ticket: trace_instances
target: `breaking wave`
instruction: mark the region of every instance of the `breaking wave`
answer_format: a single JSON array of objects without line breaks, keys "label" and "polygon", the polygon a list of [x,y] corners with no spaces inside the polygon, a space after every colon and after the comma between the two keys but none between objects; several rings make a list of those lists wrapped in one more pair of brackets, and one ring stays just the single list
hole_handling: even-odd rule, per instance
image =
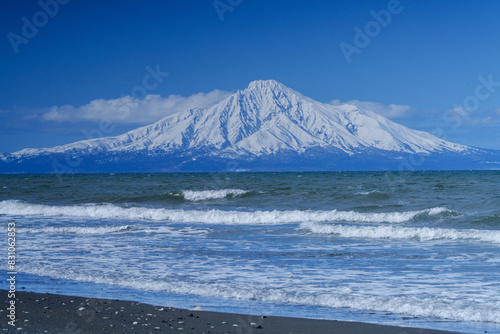
[{"label": "breaking wave", "polygon": [[52,206],[40,204],[32,204],[15,200],[0,201],[0,214],[9,215],[56,217],[69,217],[116,220],[136,220],[169,221],[188,223],[229,224],[271,225],[310,222],[334,222],[339,221],[365,223],[401,223],[409,221],[420,215],[431,216],[454,211],[441,207],[415,211],[378,213],[364,213],[352,211],[341,211],[335,210],[327,211],[293,210],[283,211],[279,210],[267,211],[227,211],[214,209],[208,210],[192,210],[134,207],[126,208],[111,204],[93,204],[66,206]]},{"label": "breaking wave", "polygon": [[363,226],[341,225],[324,224],[312,222],[306,222],[299,225],[299,229],[306,230],[316,234],[330,234],[346,238],[359,238],[380,239],[403,240],[417,240],[421,241],[444,240],[472,240],[484,242],[500,244],[500,231],[492,230],[479,230],[469,229],[465,230],[449,229],[423,227],[419,228],[413,227],[387,226]]},{"label": "breaking wave", "polygon": [[145,228],[141,226],[131,225],[125,225],[123,226],[113,226],[91,227],[53,227],[31,228],[21,228],[17,230],[21,233],[42,234],[67,234],[90,235],[107,235],[113,233],[119,233],[123,232],[130,233],[153,233],[158,234],[160,233],[169,234],[170,237],[174,236],[197,235],[206,234],[210,230],[189,227],[179,228],[174,228],[162,226],[163,227],[151,227]]},{"label": "breaking wave", "polygon": [[60,234],[107,234],[119,232],[125,232],[134,230],[135,228],[132,226],[124,225],[126,226],[117,226],[95,227],[55,227],[33,228],[23,228],[19,229],[19,232],[24,233],[37,233]]},{"label": "breaking wave", "polygon": [[189,201],[198,201],[214,199],[219,199],[231,196],[235,197],[243,195],[249,192],[249,191],[238,189],[223,189],[219,190],[205,190],[201,191],[187,190],[182,191],[183,198]]}]

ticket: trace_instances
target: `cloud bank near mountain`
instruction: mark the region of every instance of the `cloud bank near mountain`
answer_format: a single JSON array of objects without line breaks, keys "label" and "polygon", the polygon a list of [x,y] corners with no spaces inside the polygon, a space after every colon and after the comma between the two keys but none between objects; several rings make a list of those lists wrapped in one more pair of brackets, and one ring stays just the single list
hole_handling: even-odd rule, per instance
[{"label": "cloud bank near mountain", "polygon": [[166,116],[189,109],[196,108],[207,108],[229,96],[231,92],[219,90],[214,90],[208,93],[199,93],[186,97],[178,95],[171,95],[167,97],[162,97],[159,95],[148,95],[141,101],[130,96],[126,96],[115,99],[96,99],[85,105],[77,107],[71,105],[55,106],[41,110],[36,114],[39,120],[56,122],[60,123],[65,122],[74,122],[85,121],[98,122],[104,119],[119,124],[150,124]]}]

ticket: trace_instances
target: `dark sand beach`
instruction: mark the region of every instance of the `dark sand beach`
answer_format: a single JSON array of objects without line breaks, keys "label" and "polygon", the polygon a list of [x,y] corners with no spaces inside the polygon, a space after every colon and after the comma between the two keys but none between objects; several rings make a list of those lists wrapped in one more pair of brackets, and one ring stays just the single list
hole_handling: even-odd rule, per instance
[{"label": "dark sand beach", "polygon": [[299,334],[344,333],[354,334],[358,333],[383,334],[425,334],[452,333],[448,332],[424,329],[395,327],[352,322],[281,317],[260,315],[248,315],[212,312],[201,310],[187,310],[155,306],[136,302],[89,298],[28,292],[16,292],[16,327],[8,324],[7,310],[8,302],[7,291],[1,290],[1,297],[4,307],[1,308],[2,320],[0,330],[5,331],[23,333],[72,333],[76,334],[105,332],[114,333],[155,333],[160,332],[204,334],[246,333],[265,334],[272,333]]}]

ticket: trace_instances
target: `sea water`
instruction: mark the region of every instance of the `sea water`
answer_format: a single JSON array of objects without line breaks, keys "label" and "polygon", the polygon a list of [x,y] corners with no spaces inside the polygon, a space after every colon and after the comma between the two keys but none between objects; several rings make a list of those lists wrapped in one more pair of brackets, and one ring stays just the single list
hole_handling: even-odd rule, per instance
[{"label": "sea water", "polygon": [[[16,225],[17,290],[131,300],[184,308],[202,307],[206,310],[370,322],[393,325],[452,330],[467,333],[500,333],[500,171],[477,172],[421,172],[249,173],[24,175],[0,175],[0,222],[4,236],[0,238],[0,247],[7,253],[7,223]],[[3,288],[7,290],[7,256],[1,263]]]}]

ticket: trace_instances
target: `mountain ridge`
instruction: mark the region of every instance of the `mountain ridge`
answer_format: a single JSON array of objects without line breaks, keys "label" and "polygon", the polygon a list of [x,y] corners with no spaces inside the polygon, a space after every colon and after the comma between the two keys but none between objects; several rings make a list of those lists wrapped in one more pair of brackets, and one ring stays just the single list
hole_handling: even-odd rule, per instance
[{"label": "mountain ridge", "polygon": [[[274,80],[254,80],[246,88],[238,91],[208,108],[203,109],[195,108],[172,114],[152,124],[138,128],[117,136],[91,139],[45,149],[26,149],[9,154],[0,155],[0,161],[4,164],[53,156],[72,155],[99,159],[103,171],[107,171],[106,159],[111,166],[122,157],[123,163],[127,164],[126,156],[157,157],[162,171],[182,171],[182,166],[195,165],[198,159],[205,161],[206,167],[210,171],[210,158],[214,161],[233,160],[251,161],[262,160],[279,170],[280,160],[287,156],[297,156],[307,167],[307,156],[312,162],[323,155],[333,159],[376,160],[376,156],[391,160],[395,163],[406,155],[432,156],[431,160],[450,155],[455,159],[466,157],[477,162],[487,156],[492,155],[490,151],[444,141],[428,133],[407,128],[371,111],[347,104],[335,106],[313,100]],[[85,171],[83,164],[76,170]],[[332,161],[338,168],[338,162]]]}]

